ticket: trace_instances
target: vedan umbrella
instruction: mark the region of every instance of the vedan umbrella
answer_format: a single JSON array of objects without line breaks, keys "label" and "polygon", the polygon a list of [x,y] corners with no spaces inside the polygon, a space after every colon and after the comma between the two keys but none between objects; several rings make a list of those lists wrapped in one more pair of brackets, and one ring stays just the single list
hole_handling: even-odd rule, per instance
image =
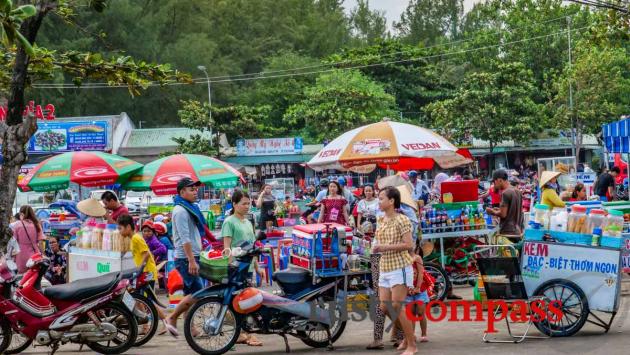
[{"label": "vedan umbrella", "polygon": [[178,181],[185,177],[200,181],[204,184],[217,188],[231,188],[237,185],[242,176],[239,172],[228,164],[216,159],[202,155],[186,154],[178,154],[156,160],[146,165],[132,176],[128,180],[124,187],[129,190],[140,191],[152,191],[157,195],[172,195],[177,193],[177,185]]},{"label": "vedan umbrella", "polygon": [[17,184],[22,191],[34,191],[43,192],[59,190],[67,188],[71,182],[88,187],[104,186],[122,182],[133,173],[142,167],[142,164],[126,158],[102,152],[83,151],[65,153],[51,157],[41,162],[34,168]]},{"label": "vedan umbrella", "polygon": [[398,171],[415,169],[420,170],[432,169],[435,163],[444,168],[451,168],[467,164],[472,162],[472,157],[466,149],[459,149],[443,137],[428,129],[408,124],[385,120],[380,122],[360,127],[343,134],[324,147],[318,154],[309,161],[308,166],[315,170],[335,169],[340,170],[359,170],[368,171],[372,170],[377,166]]}]

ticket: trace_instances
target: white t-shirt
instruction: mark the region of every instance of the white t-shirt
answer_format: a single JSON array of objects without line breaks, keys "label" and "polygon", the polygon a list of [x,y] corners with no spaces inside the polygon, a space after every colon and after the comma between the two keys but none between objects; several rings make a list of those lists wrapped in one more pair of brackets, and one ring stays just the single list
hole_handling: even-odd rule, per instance
[{"label": "white t-shirt", "polygon": [[379,203],[378,199],[374,199],[371,201],[364,199],[358,202],[357,213],[358,213],[362,214],[364,218],[368,216],[376,217],[377,213],[379,210]]},{"label": "white t-shirt", "polygon": [[8,259],[15,260],[15,255],[16,255],[20,252],[20,248],[18,243],[15,237],[11,237],[8,242],[6,252],[7,250],[6,255]]}]

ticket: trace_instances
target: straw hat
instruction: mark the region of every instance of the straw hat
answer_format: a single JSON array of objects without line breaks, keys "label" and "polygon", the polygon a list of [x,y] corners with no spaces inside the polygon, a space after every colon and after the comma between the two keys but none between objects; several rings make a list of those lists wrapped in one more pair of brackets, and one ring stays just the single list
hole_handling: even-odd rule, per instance
[{"label": "straw hat", "polygon": [[401,203],[403,203],[414,209],[416,212],[418,209],[417,202],[413,200],[411,193],[407,188],[406,186],[397,186],[396,189],[400,192],[401,198]]},{"label": "straw hat", "polygon": [[539,186],[542,187],[546,185],[551,179],[556,178],[562,174],[561,172],[551,171],[544,171],[541,176]]},{"label": "straw hat", "polygon": [[427,256],[431,254],[433,252],[434,248],[434,243],[430,241],[423,241],[421,248],[422,250],[423,256]]},{"label": "straw hat", "polygon": [[88,198],[88,199],[81,201],[77,204],[77,209],[82,213],[88,216],[93,217],[102,217],[106,214],[106,210],[101,203],[101,202],[93,198]]}]

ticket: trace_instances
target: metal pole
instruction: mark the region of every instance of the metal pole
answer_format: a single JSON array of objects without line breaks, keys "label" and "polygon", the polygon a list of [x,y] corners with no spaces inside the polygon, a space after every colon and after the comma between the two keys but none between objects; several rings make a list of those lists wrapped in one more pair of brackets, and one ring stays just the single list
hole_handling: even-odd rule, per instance
[{"label": "metal pole", "polygon": [[575,158],[574,163],[574,168],[577,172],[577,164],[579,159],[576,155],[576,149],[575,124],[574,115],[573,98],[572,79],[571,75],[572,63],[572,48],[571,25],[571,17],[567,17],[567,24],[568,46],[568,57],[569,79],[569,107],[571,119],[571,132],[572,152],[572,156]]}]

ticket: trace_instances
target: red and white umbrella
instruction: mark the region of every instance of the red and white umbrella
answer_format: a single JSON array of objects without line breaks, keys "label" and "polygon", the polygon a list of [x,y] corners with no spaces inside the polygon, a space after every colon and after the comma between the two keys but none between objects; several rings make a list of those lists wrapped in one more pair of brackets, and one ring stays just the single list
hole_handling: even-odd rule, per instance
[{"label": "red and white umbrella", "polygon": [[408,124],[389,121],[383,121],[354,129],[345,133],[328,144],[314,157],[309,161],[308,166],[315,170],[335,169],[340,170],[371,171],[377,166],[398,171],[405,170],[427,170],[432,169],[435,163],[446,169],[472,163],[472,155],[465,149],[459,149],[443,137],[428,129]]}]

